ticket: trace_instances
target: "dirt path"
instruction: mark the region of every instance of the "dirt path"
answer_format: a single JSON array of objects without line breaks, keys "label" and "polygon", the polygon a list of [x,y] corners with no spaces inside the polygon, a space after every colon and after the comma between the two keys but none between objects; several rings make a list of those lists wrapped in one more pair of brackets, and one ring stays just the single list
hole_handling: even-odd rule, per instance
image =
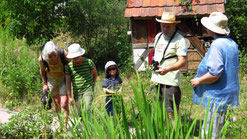
[{"label": "dirt path", "polygon": [[9,121],[8,119],[12,116],[11,115],[15,114],[18,112],[13,112],[6,109],[0,108],[0,123],[5,123]]}]

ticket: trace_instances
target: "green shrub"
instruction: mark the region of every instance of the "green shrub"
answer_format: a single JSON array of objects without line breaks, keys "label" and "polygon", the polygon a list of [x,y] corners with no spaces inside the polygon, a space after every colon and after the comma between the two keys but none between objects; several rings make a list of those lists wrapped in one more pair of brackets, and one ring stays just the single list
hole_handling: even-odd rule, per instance
[{"label": "green shrub", "polygon": [[29,49],[25,42],[26,41],[21,41],[13,38],[9,38],[7,31],[1,30],[0,47],[0,73],[1,91],[0,89],[1,98],[5,98],[5,105],[11,108],[19,104],[24,101],[29,103],[31,100],[35,100],[33,96],[37,93],[41,86],[39,71],[39,66],[37,61],[37,57],[36,53]]},{"label": "green shrub", "polygon": [[33,138],[37,137],[38,138],[42,138],[42,136],[46,136],[48,138],[52,136],[51,128],[45,128],[48,127],[51,125],[52,119],[53,116],[45,111],[40,111],[40,108],[34,107],[36,108],[28,108],[23,111],[13,115],[12,116],[9,120],[9,122],[4,124],[0,124],[0,135],[2,139],[17,138]]},{"label": "green shrub", "polygon": [[244,50],[240,51],[239,55],[240,65],[240,73],[246,74],[247,72],[247,54],[246,53],[247,49],[242,49]]}]

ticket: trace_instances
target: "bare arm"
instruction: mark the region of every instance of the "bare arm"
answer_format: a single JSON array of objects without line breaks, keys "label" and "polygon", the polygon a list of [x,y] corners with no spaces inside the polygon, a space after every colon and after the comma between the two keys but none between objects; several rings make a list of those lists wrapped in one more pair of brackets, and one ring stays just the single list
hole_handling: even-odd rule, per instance
[{"label": "bare arm", "polygon": [[185,65],[186,61],[186,56],[178,56],[178,61],[176,63],[169,67],[165,67],[157,66],[160,68],[154,72],[156,72],[160,74],[160,75],[164,75],[169,72],[172,71],[173,71],[177,70],[181,68]]},{"label": "bare arm", "polygon": [[96,83],[97,75],[97,71],[95,67],[92,71],[91,69],[91,73],[93,74],[93,82]]},{"label": "bare arm", "polygon": [[190,81],[193,86],[196,86],[200,84],[211,84],[218,80],[219,79],[221,75],[215,76],[211,75],[210,73],[206,73],[206,74],[200,77],[201,78],[197,78],[190,80]]},{"label": "bare arm", "polygon": [[107,94],[115,94],[115,92],[106,88],[103,88],[103,91]]},{"label": "bare arm", "polygon": [[[108,88],[103,88],[103,91],[107,94],[116,94],[116,92],[112,90],[106,89]],[[119,90],[118,89],[117,93],[119,96],[122,89],[122,85]]]},{"label": "bare arm", "polygon": [[65,76],[66,78],[66,89],[68,96],[69,103],[73,104],[74,106],[74,102],[71,96],[71,75],[67,75]]},{"label": "bare arm", "polygon": [[41,57],[39,57],[38,60],[40,67],[40,74],[42,79],[43,85],[43,91],[45,91],[49,90],[47,84],[47,79],[46,74],[45,67],[43,63],[43,61]]}]

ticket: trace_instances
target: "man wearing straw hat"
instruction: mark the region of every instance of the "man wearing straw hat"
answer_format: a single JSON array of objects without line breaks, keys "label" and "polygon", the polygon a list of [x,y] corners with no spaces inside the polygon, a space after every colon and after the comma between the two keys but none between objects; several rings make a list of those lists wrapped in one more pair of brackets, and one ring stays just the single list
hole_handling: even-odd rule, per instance
[{"label": "man wearing straw hat", "polygon": [[[181,92],[179,87],[180,83],[180,73],[179,69],[185,65],[186,61],[187,47],[188,49],[190,42],[177,32],[176,25],[181,22],[176,20],[175,13],[163,12],[161,19],[156,19],[160,24],[162,32],[157,34],[155,38],[154,54],[153,59],[154,70],[152,74],[151,81],[156,84],[156,94],[157,96],[159,92],[159,101],[162,108],[162,103],[165,98],[165,105],[166,111],[171,113],[173,119],[174,119],[173,96],[174,96],[176,107],[179,111],[179,105],[181,98]],[[155,101],[157,99],[155,95]]]},{"label": "man wearing straw hat", "polygon": [[[68,48],[68,53],[67,58],[72,59],[72,60],[68,65],[65,72],[66,76],[66,86],[68,94],[69,103],[76,104],[79,116],[82,116],[82,109],[87,110],[85,111],[90,112],[93,98],[94,85],[96,81],[97,77],[97,71],[95,65],[92,60],[87,58],[83,57],[84,52],[86,51],[82,48],[81,48],[79,44],[75,43],[71,44]],[[72,82],[73,89],[74,101],[71,97],[71,84]]]},{"label": "man wearing straw hat", "polygon": [[[209,49],[207,53],[201,62],[198,68],[197,74],[195,78],[191,80],[191,84],[194,86],[193,97],[193,103],[198,104],[202,101],[202,104],[206,109],[209,108],[208,116],[206,113],[205,118],[202,128],[202,139],[207,135],[212,135],[212,139],[220,137],[220,132],[223,127],[225,123],[227,110],[235,108],[239,106],[239,80],[238,76],[239,68],[239,62],[238,45],[227,35],[231,32],[227,26],[228,22],[228,18],[223,14],[219,12],[212,12],[209,17],[203,17],[201,20],[202,25],[207,29],[208,35],[214,38]],[[208,134],[210,127],[210,122],[213,122],[212,129],[212,134]]]}]

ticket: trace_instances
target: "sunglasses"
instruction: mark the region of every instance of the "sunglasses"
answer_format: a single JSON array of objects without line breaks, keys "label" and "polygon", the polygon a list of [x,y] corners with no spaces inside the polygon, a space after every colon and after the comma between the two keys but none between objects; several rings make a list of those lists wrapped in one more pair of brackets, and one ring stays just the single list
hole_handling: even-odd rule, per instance
[{"label": "sunglasses", "polygon": [[117,70],[116,69],[116,68],[108,68],[107,71]]}]

